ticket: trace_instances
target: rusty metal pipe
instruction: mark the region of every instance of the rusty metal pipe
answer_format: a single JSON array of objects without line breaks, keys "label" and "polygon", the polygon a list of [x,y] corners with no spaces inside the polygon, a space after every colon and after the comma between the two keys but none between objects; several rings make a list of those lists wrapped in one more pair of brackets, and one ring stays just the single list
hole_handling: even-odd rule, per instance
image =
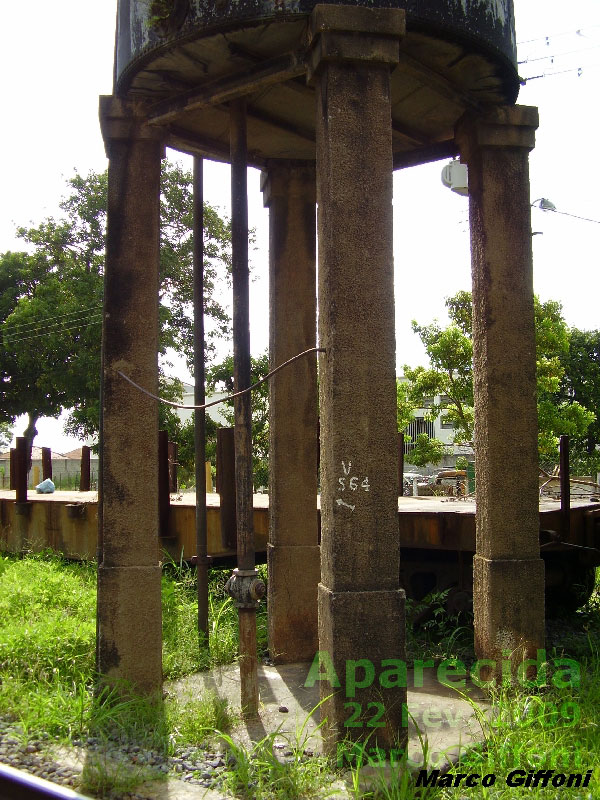
[{"label": "rusty metal pipe", "polygon": [[404,493],[403,479],[404,471],[404,433],[399,432],[397,441],[398,457],[398,493],[401,498]]},{"label": "rusty metal pipe", "polygon": [[15,477],[16,503],[26,503],[28,498],[27,496],[28,460],[28,443],[26,437],[17,437],[16,442],[15,465]]},{"label": "rusty metal pipe", "polygon": [[[234,390],[238,392],[250,386],[249,276],[248,261],[247,157],[246,148],[246,112],[244,99],[231,103],[231,169],[232,191],[232,261],[233,307],[234,379]],[[237,539],[238,553],[238,569],[251,571],[255,566],[254,542],[252,520],[252,494],[251,394],[247,393],[234,399],[235,425]]]},{"label": "rusty metal pipe", "polygon": [[168,447],[168,431],[162,429],[158,434],[158,485],[159,517],[159,535],[165,537],[169,535],[170,496],[169,491]]},{"label": "rusty metal pipe", "polygon": [[[205,405],[204,302],[204,254],[203,239],[204,229],[203,206],[203,158],[194,157],[193,180],[193,278],[194,350],[193,354],[194,368],[194,405]],[[206,462],[206,430],[205,409],[198,410],[194,410],[194,434],[196,501],[195,526],[197,563],[198,632],[208,640],[208,569],[205,460]]]},{"label": "rusty metal pipe", "polygon": [[570,532],[570,476],[569,453],[569,435],[560,435],[559,463],[561,510],[563,540],[568,539]]},{"label": "rusty metal pipe", "polygon": [[[246,104],[244,98],[230,103],[230,140],[232,207],[232,272],[233,296],[234,388],[236,392],[250,387],[249,271],[248,265],[247,145],[246,140]],[[251,393],[249,392],[234,398],[237,541],[237,555],[238,569],[242,577],[252,578],[255,568],[253,517]],[[258,687],[256,641],[256,608],[243,608],[238,605],[239,622],[241,707],[244,717],[255,717],[258,712]]]},{"label": "rusty metal pipe", "polygon": [[80,474],[80,491],[89,491],[91,486],[90,475],[90,446],[83,445],[81,451]]},{"label": "rusty metal pipe", "polygon": [[42,451],[42,480],[52,479],[52,466],[51,449],[43,446]]}]

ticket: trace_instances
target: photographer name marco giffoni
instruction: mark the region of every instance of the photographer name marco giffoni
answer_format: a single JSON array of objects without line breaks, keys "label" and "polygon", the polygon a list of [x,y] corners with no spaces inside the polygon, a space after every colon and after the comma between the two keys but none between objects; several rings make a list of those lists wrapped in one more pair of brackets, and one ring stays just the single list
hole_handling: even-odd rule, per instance
[{"label": "photographer name marco giffoni", "polygon": [[[544,787],[584,788],[588,787],[593,772],[590,768],[584,773],[560,773],[550,769],[534,771],[515,769],[508,773],[504,779],[507,786],[527,788]],[[490,787],[495,785],[499,777],[494,773],[488,773],[483,776],[477,773],[441,774],[439,769],[429,771],[421,770],[416,778],[416,787],[444,788],[449,787]]]}]

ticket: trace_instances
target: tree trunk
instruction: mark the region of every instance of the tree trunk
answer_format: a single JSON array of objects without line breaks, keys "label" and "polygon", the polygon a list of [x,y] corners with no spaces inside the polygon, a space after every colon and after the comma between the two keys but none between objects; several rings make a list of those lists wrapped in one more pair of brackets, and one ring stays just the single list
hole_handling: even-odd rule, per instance
[{"label": "tree trunk", "polygon": [[23,437],[27,439],[27,448],[28,452],[27,455],[28,471],[30,471],[32,467],[32,452],[33,442],[38,432],[36,426],[39,416],[37,412],[28,412],[28,424],[23,433]]}]

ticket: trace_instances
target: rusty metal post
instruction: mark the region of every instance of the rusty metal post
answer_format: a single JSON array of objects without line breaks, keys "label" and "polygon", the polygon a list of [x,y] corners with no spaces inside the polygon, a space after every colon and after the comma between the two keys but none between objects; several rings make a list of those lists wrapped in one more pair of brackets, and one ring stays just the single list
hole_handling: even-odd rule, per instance
[{"label": "rusty metal post", "polygon": [[162,430],[158,432],[158,484],[159,512],[159,527],[160,535],[164,537],[169,535],[169,515],[170,507],[169,484],[168,445],[168,431]]},{"label": "rusty metal post", "polygon": [[570,533],[570,466],[569,462],[570,452],[570,441],[568,435],[560,435],[559,463],[561,508],[562,530],[563,539],[567,539]]},{"label": "rusty metal post", "polygon": [[400,432],[398,434],[398,490],[399,496],[403,496],[403,485],[404,463],[404,433]]},{"label": "rusty metal post", "polygon": [[[246,101],[242,99],[231,102],[230,112],[231,185],[232,195],[232,248],[234,387],[236,392],[250,387],[249,271],[248,266],[248,213],[247,190]],[[238,576],[250,579],[256,576],[254,546],[251,419],[251,398],[249,392],[234,400],[235,424],[235,455]],[[258,714],[258,692],[256,638],[256,606],[238,603],[240,646],[240,677],[242,714],[248,718]]]},{"label": "rusty metal post", "polygon": [[178,443],[169,441],[168,444],[168,469],[169,491],[171,493],[176,493],[178,490],[178,475],[177,471],[178,463]]},{"label": "rusty metal post", "polygon": [[16,441],[15,464],[15,477],[16,503],[26,503],[28,498],[27,495],[27,478],[28,472],[27,468],[28,458],[28,440],[24,437],[17,437]]},{"label": "rusty metal post", "polygon": [[234,434],[234,428],[218,428],[217,433],[216,466],[216,490],[220,497],[220,517],[221,539],[223,547],[227,549],[234,549],[236,545],[236,532],[237,528],[236,517],[235,453]]},{"label": "rusty metal post", "polygon": [[[204,258],[203,235],[204,231],[203,208],[203,159],[195,156],[193,178],[193,291],[194,319],[194,403],[198,406],[205,404],[204,299]],[[206,440],[205,409],[194,411],[195,484],[196,488],[196,506],[195,525],[197,562],[198,630],[208,641],[208,567],[206,499]]]},{"label": "rusty metal post", "polygon": [[43,446],[42,451],[42,480],[52,479],[52,470],[51,449]]},{"label": "rusty metal post", "polygon": [[10,461],[9,465],[10,469],[10,481],[9,486],[10,490],[14,490],[16,487],[16,448],[10,448]]},{"label": "rusty metal post", "polygon": [[90,447],[83,445],[81,451],[80,476],[80,491],[90,491],[91,482],[90,477]]}]

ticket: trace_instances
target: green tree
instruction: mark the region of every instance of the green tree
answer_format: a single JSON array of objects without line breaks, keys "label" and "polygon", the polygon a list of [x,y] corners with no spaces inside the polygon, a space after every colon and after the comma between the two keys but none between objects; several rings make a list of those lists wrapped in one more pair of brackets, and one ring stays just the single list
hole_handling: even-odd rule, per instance
[{"label": "green tree", "polygon": [[[600,406],[600,330],[585,331],[574,328],[570,330],[569,349],[561,355],[561,363],[564,371],[558,392],[559,401],[568,405],[578,403],[590,412],[595,413]],[[595,473],[600,470],[600,453],[595,449],[600,442],[600,421],[597,415],[583,434],[571,438],[571,456],[572,468],[581,473]]]},{"label": "green tree", "polygon": [[[269,441],[268,408],[268,382],[265,382],[251,392],[252,421],[253,474],[255,487],[268,486],[268,463]],[[233,368],[233,356],[229,355],[219,364],[210,367],[207,371],[207,390],[211,392],[223,391],[231,395],[234,391]],[[269,363],[268,352],[256,357],[251,357],[251,384],[256,383],[267,375],[269,371]],[[227,408],[222,409],[223,415],[232,427],[234,423],[233,401],[228,401]]]},{"label": "green tree", "polygon": [[[409,382],[408,397],[417,406],[427,397],[441,396],[441,400],[433,404],[429,412],[432,419],[444,413],[446,419],[454,424],[454,441],[458,443],[470,442],[473,438],[474,415],[473,411],[472,318],[471,294],[462,290],[446,301],[451,323],[443,329],[437,322],[423,326],[413,321],[413,329],[419,336],[425,347],[430,363],[429,367],[405,368],[405,375]],[[558,437],[562,433],[578,437],[585,435],[595,415],[574,398],[568,402],[557,395],[565,373],[563,360],[569,352],[570,332],[563,318],[561,305],[554,301],[541,302],[535,297],[535,310],[539,451],[541,460],[556,458]]]},{"label": "green tree", "polygon": [[[20,414],[29,414],[25,434],[32,444],[36,431],[35,425],[40,416],[57,417],[65,407],[72,410],[65,430],[75,436],[84,437],[97,435],[99,423],[100,351],[106,213],[107,175],[90,172],[86,177],[76,175],[68,181],[68,194],[59,205],[65,215],[60,219],[49,218],[36,227],[21,228],[18,232],[33,252],[0,254],[0,421],[11,422]],[[191,363],[193,327],[192,302],[192,175],[178,166],[163,161],[161,181],[160,348],[163,355],[170,346],[184,353]],[[213,352],[216,339],[229,335],[230,321],[226,308],[218,301],[218,285],[227,284],[230,271],[230,227],[207,203],[204,210],[206,344],[208,353]],[[178,427],[172,412],[161,410],[161,425]],[[161,379],[161,391],[173,394],[175,384]]]},{"label": "green tree", "polygon": [[12,425],[6,422],[0,422],[0,448],[4,449],[10,445],[13,436]]},{"label": "green tree", "polygon": [[421,433],[416,436],[414,446],[406,457],[409,463],[422,468],[428,464],[439,464],[443,457],[449,453],[447,446],[440,440],[436,438],[431,438],[425,433]]}]

